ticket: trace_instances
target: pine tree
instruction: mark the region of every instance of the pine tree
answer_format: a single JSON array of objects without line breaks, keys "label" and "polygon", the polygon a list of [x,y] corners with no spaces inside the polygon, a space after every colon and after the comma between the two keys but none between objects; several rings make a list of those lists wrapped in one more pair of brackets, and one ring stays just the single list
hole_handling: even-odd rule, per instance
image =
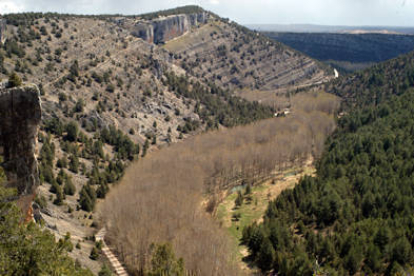
[{"label": "pine tree", "polygon": [[98,188],[96,192],[98,198],[104,199],[109,190],[109,188],[107,184],[103,183],[101,183]]},{"label": "pine tree", "polygon": [[63,205],[64,195],[62,191],[62,190],[61,186],[57,185],[56,188],[56,198],[53,203],[58,206]]},{"label": "pine tree", "polygon": [[74,195],[76,191],[76,187],[75,186],[70,178],[67,178],[65,181],[64,189],[64,193],[67,195],[71,195],[72,196]]},{"label": "pine tree", "polygon": [[66,138],[68,141],[75,142],[77,141],[79,132],[79,128],[76,122],[71,122],[67,125],[66,126],[66,131],[67,133]]},{"label": "pine tree", "polygon": [[70,171],[72,171],[74,173],[78,173],[79,171],[79,160],[77,156],[76,155],[72,155],[71,157],[70,155],[70,162],[69,167]]},{"label": "pine tree", "polygon": [[162,276],[166,275],[177,276],[184,276],[185,274],[184,262],[182,258],[177,260],[174,253],[173,249],[170,243],[155,245],[155,250],[152,256],[151,264],[152,268],[148,273],[149,276]]},{"label": "pine tree", "polygon": [[150,145],[149,146],[149,142],[148,139],[147,139],[144,144],[143,148],[142,157],[146,157],[145,156]]},{"label": "pine tree", "polygon": [[257,265],[261,270],[262,272],[266,272],[271,270],[275,256],[275,252],[273,247],[269,239],[265,239],[262,244],[259,252],[257,258]]},{"label": "pine tree", "polygon": [[235,201],[235,205],[236,207],[240,207],[243,203],[243,201],[244,199],[242,194],[239,190],[237,197]]},{"label": "pine tree", "polygon": [[94,189],[89,185],[84,185],[81,190],[80,193],[79,204],[81,208],[82,209],[88,212],[90,212],[94,210],[96,199],[96,193]]}]

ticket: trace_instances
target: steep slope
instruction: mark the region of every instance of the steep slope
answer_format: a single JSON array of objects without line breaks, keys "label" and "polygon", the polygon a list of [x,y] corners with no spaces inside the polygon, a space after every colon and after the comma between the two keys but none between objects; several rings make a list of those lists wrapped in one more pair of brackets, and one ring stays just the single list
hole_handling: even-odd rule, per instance
[{"label": "steep slope", "polygon": [[409,52],[414,49],[414,36],[408,35],[378,34],[356,34],[322,33],[280,33],[266,32],[263,34],[270,38],[285,44],[314,58],[328,63],[336,67],[349,71],[356,69],[362,69],[376,63],[388,60]]},{"label": "steep slope", "polygon": [[172,53],[175,64],[181,66],[194,76],[231,90],[284,90],[307,86],[329,80],[332,76],[321,68],[317,62],[279,43],[274,42],[237,24],[213,16],[208,24],[203,25],[174,40],[166,43],[165,48]]},{"label": "steep slope", "polygon": [[[351,78],[334,82],[329,87],[339,94],[346,95],[353,100],[351,105],[346,107],[350,115],[344,115],[338,122],[339,128],[327,143],[325,152],[318,164],[316,177],[305,176],[293,190],[283,192],[281,196],[269,204],[263,223],[252,225],[244,229],[242,242],[248,246],[250,254],[250,260],[263,271],[274,271],[282,275],[299,274],[303,275],[324,274],[350,275],[359,274],[391,275],[412,273],[414,264],[413,259],[413,202],[412,169],[413,135],[414,123],[412,114],[414,98],[412,75],[412,53],[385,63]],[[367,81],[377,76],[383,83]]]}]

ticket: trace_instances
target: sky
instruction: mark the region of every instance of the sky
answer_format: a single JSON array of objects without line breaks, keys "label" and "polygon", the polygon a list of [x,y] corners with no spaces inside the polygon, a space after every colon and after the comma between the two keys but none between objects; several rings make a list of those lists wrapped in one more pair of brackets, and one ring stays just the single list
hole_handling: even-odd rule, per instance
[{"label": "sky", "polygon": [[407,26],[414,27],[414,0],[0,0],[0,14],[33,11],[85,14],[139,14],[191,4],[196,4],[223,17],[228,18],[241,24],[308,24],[362,26]]}]

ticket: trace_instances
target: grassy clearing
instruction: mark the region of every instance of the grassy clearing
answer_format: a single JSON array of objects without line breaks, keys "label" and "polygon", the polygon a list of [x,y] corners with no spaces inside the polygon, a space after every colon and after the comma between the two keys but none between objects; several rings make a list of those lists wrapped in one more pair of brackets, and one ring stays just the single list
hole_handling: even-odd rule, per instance
[{"label": "grassy clearing", "polygon": [[[305,175],[313,175],[315,171],[311,160],[302,168],[292,168],[276,175],[271,179],[265,181],[251,188],[251,194],[252,200],[248,202],[245,195],[243,203],[240,207],[236,208],[235,201],[238,195],[238,192],[234,192],[225,198],[225,199],[219,206],[217,212],[217,218],[222,225],[226,228],[231,238],[234,245],[234,250],[237,256],[239,263],[243,270],[249,270],[246,263],[242,261],[243,257],[247,256],[248,254],[246,247],[240,245],[240,239],[242,235],[242,231],[244,227],[251,224],[256,221],[260,222],[267,208],[269,201],[275,199],[284,189],[292,189],[301,177]],[[233,215],[238,212],[241,216],[238,221],[234,220]],[[240,190],[244,196],[245,190],[244,188]]]}]

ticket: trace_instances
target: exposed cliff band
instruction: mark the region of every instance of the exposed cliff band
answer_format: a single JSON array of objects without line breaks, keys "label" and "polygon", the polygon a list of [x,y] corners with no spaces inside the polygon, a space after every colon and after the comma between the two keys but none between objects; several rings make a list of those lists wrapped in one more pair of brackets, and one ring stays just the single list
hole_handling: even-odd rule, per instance
[{"label": "exposed cliff band", "polygon": [[28,85],[20,87],[10,88],[6,88],[7,83],[0,83],[0,144],[4,161],[2,165],[6,173],[7,179],[7,186],[16,188],[20,196],[29,196],[34,195],[36,190],[39,185],[38,166],[36,155],[36,150],[38,131],[41,120],[41,104],[39,94],[39,88],[35,85]]},{"label": "exposed cliff band", "polygon": [[0,44],[4,43],[6,39],[5,33],[6,27],[6,20],[0,18]]},{"label": "exposed cliff band", "polygon": [[131,34],[135,36],[143,39],[151,43],[161,44],[180,36],[184,34],[192,28],[201,24],[205,24],[208,20],[210,16],[206,11],[201,13],[193,14],[185,14],[175,15],[164,17],[159,18],[149,21],[142,20],[137,22],[131,29]]}]

